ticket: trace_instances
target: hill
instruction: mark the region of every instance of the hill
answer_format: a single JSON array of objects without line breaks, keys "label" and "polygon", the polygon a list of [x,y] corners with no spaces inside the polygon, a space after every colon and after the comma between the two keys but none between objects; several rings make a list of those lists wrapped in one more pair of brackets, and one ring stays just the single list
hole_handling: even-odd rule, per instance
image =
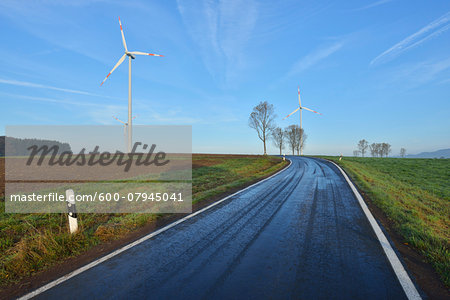
[{"label": "hill", "polygon": [[[35,145],[39,147],[46,145],[46,146],[50,147],[54,145],[58,146],[58,153],[62,153],[64,151],[71,151],[70,145],[67,143],[63,143],[56,141],[51,140],[31,139],[23,139],[8,137],[8,155],[29,155],[28,147]],[[6,145],[5,136],[0,136],[0,157],[5,156],[6,149]]]},{"label": "hill", "polygon": [[443,149],[432,152],[424,152],[417,154],[410,155],[406,155],[407,158],[450,158],[450,148],[448,149]]}]

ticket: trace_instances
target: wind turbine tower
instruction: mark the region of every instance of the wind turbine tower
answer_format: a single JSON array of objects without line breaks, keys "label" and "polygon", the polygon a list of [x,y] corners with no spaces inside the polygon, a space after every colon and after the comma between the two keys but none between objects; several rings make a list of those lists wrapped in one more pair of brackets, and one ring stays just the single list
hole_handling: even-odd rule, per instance
[{"label": "wind turbine tower", "polygon": [[136,58],[135,55],[143,55],[158,56],[162,57],[163,55],[148,53],[137,51],[128,51],[124,35],[121,21],[119,16],[119,23],[121,32],[122,40],[125,52],[113,68],[102,82],[100,86],[104,83],[111,74],[125,59],[128,55],[129,67],[128,90],[128,117],[127,128],[128,132],[127,139],[127,149],[128,153],[131,153],[132,145],[132,106],[131,85],[132,87],[131,80],[131,61]]},{"label": "wind turbine tower", "polygon": [[[125,144],[124,142],[125,151],[128,151],[128,142],[127,133],[128,127],[128,123],[121,120],[114,116],[113,117],[113,118],[124,125],[124,134]],[[137,117],[135,116],[131,119],[133,120]]]},{"label": "wind turbine tower", "polygon": [[298,95],[299,107],[296,109],[291,113],[284,118],[282,119],[284,120],[299,110],[300,110],[300,155],[303,155],[303,143],[302,122],[302,110],[305,109],[309,111],[313,112],[317,114],[322,115],[322,114],[318,112],[308,108],[301,105],[301,100],[299,86],[298,88]]}]

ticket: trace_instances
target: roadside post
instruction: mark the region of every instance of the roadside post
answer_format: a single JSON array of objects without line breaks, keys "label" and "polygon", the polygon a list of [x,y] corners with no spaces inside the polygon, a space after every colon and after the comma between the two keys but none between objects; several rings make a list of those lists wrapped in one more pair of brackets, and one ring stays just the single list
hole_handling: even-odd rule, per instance
[{"label": "roadside post", "polygon": [[68,217],[70,233],[73,234],[77,232],[78,230],[78,225],[76,209],[75,201],[74,192],[72,189],[68,189],[67,191],[66,189],[66,200],[68,208]]},{"label": "roadside post", "polygon": [[283,154],[283,161],[285,161],[285,154]]}]

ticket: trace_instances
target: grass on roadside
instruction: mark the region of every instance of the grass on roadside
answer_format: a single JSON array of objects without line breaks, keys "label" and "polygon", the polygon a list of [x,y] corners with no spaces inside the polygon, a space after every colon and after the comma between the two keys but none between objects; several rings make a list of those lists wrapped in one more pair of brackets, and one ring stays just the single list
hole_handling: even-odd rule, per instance
[{"label": "grass on roadside", "polygon": [[[114,240],[120,238],[162,216],[155,214],[79,214],[79,233],[72,235],[68,234],[67,214],[4,214],[4,199],[0,204],[0,287],[16,282],[25,277],[47,268],[67,258],[78,255],[103,242]],[[283,167],[286,163],[275,157],[224,155],[208,155],[193,155],[192,188],[194,203],[219,195],[229,190],[246,184],[271,173]],[[5,191],[0,191],[1,196]]]},{"label": "grass on roadside", "polygon": [[360,189],[366,193],[375,205],[380,208],[393,223],[396,231],[404,238],[404,242],[413,246],[426,257],[441,277],[446,287],[450,286],[450,183],[450,159],[417,159],[395,158],[367,158],[345,157],[340,161],[337,157],[322,157],[331,160],[343,167]]}]

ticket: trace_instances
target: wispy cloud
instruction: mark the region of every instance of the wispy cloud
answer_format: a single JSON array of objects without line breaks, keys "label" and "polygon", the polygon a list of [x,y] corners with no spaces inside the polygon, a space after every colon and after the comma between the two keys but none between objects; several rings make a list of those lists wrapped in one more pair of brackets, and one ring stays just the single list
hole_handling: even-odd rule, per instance
[{"label": "wispy cloud", "polygon": [[357,8],[352,11],[359,11],[368,9],[382,5],[393,1],[391,0],[380,0],[359,8]]},{"label": "wispy cloud", "polygon": [[[6,97],[16,98],[34,102],[42,102],[49,103],[62,106],[63,107],[69,107],[72,111],[74,107],[84,107],[82,108],[78,108],[81,114],[86,114],[96,123],[107,125],[110,124],[115,124],[112,115],[118,114],[118,112],[126,110],[126,105],[116,105],[87,102],[77,101],[69,99],[32,96],[17,94],[9,93],[5,93],[1,92],[0,95],[5,98]],[[42,116],[42,114],[34,114],[38,116]]]},{"label": "wispy cloud", "polygon": [[439,82],[439,84],[446,84],[450,83],[450,78],[446,78],[448,79],[445,79]]},{"label": "wispy cloud", "polygon": [[285,76],[286,78],[302,72],[310,68],[331,55],[341,49],[344,43],[342,42],[337,42],[333,44],[325,47],[323,47],[318,49],[308,54],[294,63],[290,70]]},{"label": "wispy cloud", "polygon": [[59,48],[51,48],[53,49],[49,49],[40,51],[33,53],[30,54],[30,57],[39,56],[43,56],[53,54],[61,51],[61,49]]},{"label": "wispy cloud", "polygon": [[207,0],[199,1],[194,5],[184,0],[177,0],[178,9],[187,28],[189,33],[200,48],[200,55],[209,73],[220,82],[228,85],[237,78],[240,72],[246,65],[244,52],[256,23],[258,16],[258,8],[256,3],[251,0],[211,1]]},{"label": "wispy cloud", "polygon": [[190,117],[172,116],[165,116],[161,114],[154,112],[151,116],[152,121],[165,124],[193,124],[198,123],[201,121],[199,119]]},{"label": "wispy cloud", "polygon": [[436,79],[438,79],[439,75],[448,70],[450,70],[450,57],[445,59],[436,61],[437,60],[432,61],[428,60],[417,63],[405,65],[400,67],[396,72],[393,72],[393,81],[404,81],[406,80],[416,85],[426,83]]},{"label": "wispy cloud", "polygon": [[29,87],[33,88],[37,88],[53,90],[70,93],[76,94],[87,95],[95,95],[84,91],[68,89],[45,85],[34,83],[23,81],[12,80],[4,79],[0,78],[0,83],[11,85]]},{"label": "wispy cloud", "polygon": [[397,91],[404,89],[408,90],[428,85],[430,86],[442,84],[446,84],[450,81],[448,79],[450,75],[450,57],[437,59],[427,59],[422,61],[405,63],[391,66],[375,77],[376,87],[384,89],[394,89]]},{"label": "wispy cloud", "polygon": [[447,12],[446,14],[435,20],[411,35],[401,41],[379,55],[373,59],[370,63],[370,65],[373,65],[391,60],[404,52],[419,45],[432,38],[437,36],[450,29],[450,12]]},{"label": "wispy cloud", "polygon": [[[49,103],[69,107],[86,107],[80,110],[80,113],[88,115],[94,122],[105,125],[118,124],[112,117],[122,113],[126,119],[126,105],[115,105],[100,103],[96,103],[76,101],[69,99],[32,96],[17,94],[0,92],[3,97],[8,97],[22,99],[28,101],[34,101]],[[140,123],[144,124],[150,121],[152,122],[168,124],[191,124],[198,123],[202,120],[192,117],[188,117],[184,116],[184,111],[180,108],[169,110],[170,111],[164,110],[163,112],[154,110],[150,106],[143,104],[138,104],[140,117],[134,122],[138,124]]]},{"label": "wispy cloud", "polygon": [[44,89],[53,90],[61,92],[74,94],[90,96],[109,98],[111,98],[112,97],[100,95],[84,91],[62,88],[46,85],[35,83],[25,81],[21,81],[8,79],[4,79],[0,78],[0,83],[3,84],[26,87]]},{"label": "wispy cloud", "polygon": [[[105,104],[96,103],[90,102],[85,102],[69,100],[65,99],[51,98],[47,97],[29,96],[25,95],[8,93],[2,93],[4,92],[0,93],[5,96],[17,98],[34,101],[48,102],[50,103],[63,104],[79,106],[103,107],[105,107]],[[117,105],[113,105],[119,108],[122,108],[122,106]]]}]

